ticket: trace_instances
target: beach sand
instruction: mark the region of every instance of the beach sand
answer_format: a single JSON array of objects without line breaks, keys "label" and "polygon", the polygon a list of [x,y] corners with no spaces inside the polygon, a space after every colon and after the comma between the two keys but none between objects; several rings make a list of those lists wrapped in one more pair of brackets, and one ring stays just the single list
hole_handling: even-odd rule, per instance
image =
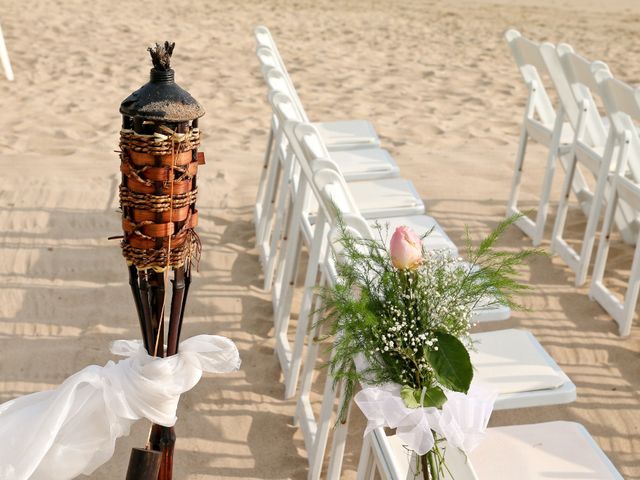
[{"label": "beach sand", "polygon": [[[269,124],[269,110],[254,51],[252,28],[265,23],[272,31],[311,120],[366,118],[374,122],[382,140],[425,200],[428,213],[436,218],[455,242],[462,246],[465,225],[477,240],[504,217],[526,91],[501,34],[510,26],[539,41],[568,42],[586,57],[607,61],[616,77],[640,85],[640,47],[637,40],[640,8],[635,0],[537,2],[535,8],[522,1],[403,2],[306,0],[249,2],[215,1],[132,3],[127,2],[38,0],[26,3],[0,0],[0,18],[17,79],[12,84],[0,78],[0,164],[3,170],[0,195],[0,401],[55,386],[86,365],[107,363],[109,341],[140,336],[119,243],[106,238],[122,232],[117,210],[119,103],[147,80],[150,63],[145,48],[154,41],[175,40],[174,65],[177,80],[208,110],[201,123],[208,164],[198,173],[202,262],[192,284],[183,337],[209,332],[229,336],[237,343],[244,363],[238,373],[206,377],[180,401],[175,479],[305,479],[307,462],[301,434],[292,424],[294,401],[282,401],[284,389],[273,349],[271,301],[264,291],[254,243],[252,211]],[[584,424],[626,479],[640,479],[640,331],[637,320],[628,339],[619,338],[613,320],[587,296],[587,287],[575,288],[571,271],[557,258],[539,258],[523,269],[523,278],[533,288],[522,300],[532,311],[514,313],[512,320],[481,329],[519,327],[531,330],[578,387],[578,401],[568,405],[494,413],[491,426],[569,419]],[[142,420],[118,445],[113,459],[98,470],[91,479],[124,478],[130,447],[144,445],[149,425]],[[522,193],[523,205],[533,207],[543,170],[544,150],[532,146]],[[634,250],[616,239],[607,276],[621,290]],[[343,477],[354,479],[364,419],[354,408]],[[502,243],[511,250],[530,246],[530,240],[514,228]],[[573,209],[568,222],[569,238],[579,239],[586,220]],[[555,217],[552,209],[545,246]],[[562,175],[553,187],[556,201]]]}]

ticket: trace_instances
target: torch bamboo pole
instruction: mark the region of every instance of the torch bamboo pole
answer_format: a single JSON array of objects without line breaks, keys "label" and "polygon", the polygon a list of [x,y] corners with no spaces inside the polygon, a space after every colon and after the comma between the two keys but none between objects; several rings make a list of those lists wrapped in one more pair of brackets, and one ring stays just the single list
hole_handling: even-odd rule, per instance
[{"label": "torch bamboo pole", "polygon": [[140,287],[138,279],[138,273],[137,268],[133,265],[129,265],[129,282],[134,300],[138,317],[144,344],[146,351],[149,352],[150,346],[148,342],[147,327],[146,321],[143,309]]}]

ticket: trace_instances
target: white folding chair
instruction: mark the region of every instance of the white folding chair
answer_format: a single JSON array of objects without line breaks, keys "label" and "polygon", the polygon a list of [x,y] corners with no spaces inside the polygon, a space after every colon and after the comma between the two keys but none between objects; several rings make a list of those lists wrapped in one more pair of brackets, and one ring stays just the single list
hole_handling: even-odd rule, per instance
[{"label": "white folding chair", "polygon": [[[449,472],[444,473],[447,480],[488,480],[503,479],[536,480],[543,479],[552,480],[577,479],[622,480],[622,476],[583,426],[575,422],[558,421],[536,424],[487,428],[485,439],[467,456],[455,448],[446,448],[445,458]],[[378,428],[371,432],[364,441],[357,476],[357,480],[372,480],[377,470],[382,480],[415,480],[416,460],[395,435],[387,436],[382,428]]]},{"label": "white folding chair", "polygon": [[2,64],[7,80],[12,81],[14,80],[14,76],[9,57],[4,38],[1,27],[0,25],[0,61]]},{"label": "white folding chair", "polygon": [[[295,420],[302,432],[309,459],[309,479],[319,479],[331,427],[334,421],[334,413],[336,401],[340,404],[344,398],[344,384],[335,385],[329,376],[325,381],[322,404],[318,419],[314,414],[310,399],[310,394],[318,355],[319,345],[316,341],[320,335],[320,327],[318,323],[320,307],[319,297],[316,298],[315,307],[311,308],[313,292],[317,286],[335,286],[339,280],[331,257],[337,253],[332,249],[337,245],[328,239],[336,237],[337,216],[333,206],[337,205],[341,210],[342,218],[346,227],[357,234],[371,236],[370,223],[360,216],[349,212],[356,207],[338,172],[333,169],[321,169],[313,174],[312,189],[317,196],[325,199],[319,201],[321,211],[318,215],[328,222],[322,230],[330,235],[315,236],[306,277],[304,293],[293,352],[289,356],[291,365],[285,375],[286,386],[295,390],[302,357],[302,349],[309,326],[309,317],[313,315],[312,327],[310,337],[314,340],[309,342],[296,409]],[[329,464],[326,478],[339,478],[346,439],[347,427],[345,422],[339,424],[334,430]],[[425,248],[432,246],[456,249],[431,218],[433,228],[432,235],[425,239]],[[280,342],[279,355],[286,351],[284,347],[288,341],[285,336]],[[335,189],[336,182],[340,183],[345,189]],[[431,217],[427,217],[421,220],[426,224]],[[320,228],[316,222],[315,232]],[[318,253],[324,258],[318,259]],[[320,280],[315,280],[319,274]]]},{"label": "white folding chair", "polygon": [[[308,213],[317,211],[319,204],[316,191],[310,198],[309,207],[298,207],[292,215],[294,219],[289,224],[286,247],[279,250],[285,253],[275,278],[273,293],[276,328],[275,332],[277,349],[285,377],[285,397],[290,397],[295,393],[304,342],[307,331],[308,316],[318,275],[317,270],[320,252],[325,251],[324,225],[320,225],[320,212],[315,219]],[[327,169],[334,172],[333,178],[339,178],[341,185],[349,194],[340,202],[345,212],[356,212],[361,215],[360,205],[365,202],[352,193],[353,182],[344,182],[344,178],[331,160],[322,156],[330,153],[323,149],[318,135],[313,126],[306,124],[292,124],[284,129],[294,153],[293,158],[300,161],[300,170],[306,177],[305,189],[312,173],[321,169]],[[399,225],[407,226],[418,232],[431,232],[424,240],[423,245],[428,250],[446,250],[457,256],[457,249],[434,219],[424,215],[404,215],[406,216],[380,217],[368,220],[368,228],[373,229],[378,226],[387,232],[386,242],[390,240],[390,235]],[[300,245],[299,237],[310,251],[300,310],[296,338],[292,352],[287,336],[293,293],[293,280],[296,276]],[[509,307],[499,304],[488,298],[474,309],[473,322],[501,321],[510,318],[511,312]],[[373,238],[374,234],[369,230],[368,236]],[[303,201],[300,196],[294,203]],[[298,192],[302,191],[298,185]],[[302,212],[300,218],[298,212]]]},{"label": "white folding chair", "polygon": [[600,91],[612,125],[612,135],[618,148],[616,171],[612,179],[611,189],[608,193],[607,205],[589,293],[618,323],[620,336],[629,336],[637,303],[640,286],[640,244],[636,244],[629,280],[623,302],[604,285],[604,273],[607,261],[614,218],[620,200],[625,201],[636,214],[640,213],[640,184],[631,177],[628,166],[640,166],[640,137],[637,126],[640,122],[640,89],[634,89],[613,77],[605,70],[596,74]]},{"label": "white folding chair", "polygon": [[[393,177],[349,182],[349,187],[364,216],[373,219],[407,215],[416,215],[424,212],[424,204],[411,182],[399,177]],[[278,252],[277,246],[280,239],[279,232],[285,232],[291,209],[287,207],[287,199],[295,198],[287,190],[279,187],[276,196],[280,199],[275,202],[275,222],[272,222],[271,210],[264,209],[267,214],[258,226],[257,236],[265,273],[265,289],[270,288],[276,262],[274,255]],[[281,93],[273,93],[270,97],[274,111],[278,118],[279,123],[284,126],[288,122],[295,122],[299,120],[293,113],[291,98]],[[299,171],[294,169],[296,164],[284,162],[284,169],[280,169],[280,178],[283,185],[287,184],[295,190]],[[305,204],[298,207],[300,211],[304,210],[312,214],[314,206]],[[275,154],[273,163],[277,170],[276,160],[280,159],[281,155]],[[328,157],[329,153],[319,139],[319,144]],[[319,135],[315,127],[308,125],[315,135]],[[273,175],[270,171],[268,182]],[[375,196],[370,195],[373,191],[377,192]],[[339,166],[334,163],[338,171]],[[295,246],[295,242],[290,244]]]},{"label": "white folding chair", "polygon": [[[307,336],[314,294],[322,274],[323,265],[331,260],[329,256],[327,232],[336,228],[337,219],[334,212],[326,212],[326,208],[321,207],[313,226],[303,221],[303,235],[311,245],[299,311],[294,344],[292,349],[288,337],[288,317],[283,315],[277,328],[276,347],[282,360],[285,382],[285,397],[290,398],[295,394],[301,364],[304,345]],[[457,249],[434,219],[424,215],[379,219],[383,239],[388,242],[395,226],[405,225],[419,232],[431,232],[423,241],[424,248],[428,250],[445,250],[453,255],[457,255]],[[325,185],[344,181],[335,169],[328,168],[314,174],[313,191],[316,196],[325,192],[318,193]],[[359,216],[358,208],[350,195],[344,197],[337,192],[334,200],[340,211],[346,214],[355,213]],[[362,229],[366,229],[367,236],[371,238],[377,235],[372,230],[375,222],[362,220]],[[334,275],[329,275],[328,279],[333,286],[337,280]],[[319,219],[326,221],[327,225],[321,224]],[[384,234],[388,227],[388,236]]]},{"label": "white folding chair", "polygon": [[[280,161],[286,154],[286,141],[279,130],[277,116],[274,111],[272,121],[272,129],[273,133],[270,137],[270,141],[273,145],[272,161],[266,159],[255,207],[254,217],[256,225],[256,242],[259,247],[263,241],[267,225],[270,220],[277,190],[283,183],[281,178]],[[399,175],[399,167],[388,151],[375,147],[363,147],[363,148],[344,150],[332,150],[332,158],[338,165],[345,178],[350,181],[367,180],[395,177]],[[301,122],[304,117],[300,113],[293,100],[284,74],[279,70],[270,66],[275,62],[273,55],[269,50],[269,61],[261,60],[264,64],[264,74],[271,96],[278,92],[288,96],[290,105],[288,116]],[[259,253],[264,264],[264,248]]]},{"label": "white folding chair", "polygon": [[[278,132],[278,122],[277,115],[273,112],[269,138],[268,153],[265,158],[254,211],[254,220],[256,227],[256,243],[259,249],[260,260],[264,265],[269,263],[266,252],[264,235],[268,230],[278,189],[284,182],[279,160],[286,155],[286,142]],[[399,175],[399,168],[396,162],[386,150],[366,145],[356,149],[352,148],[341,151],[342,144],[338,143],[332,151],[334,159],[348,180],[370,180],[395,177]],[[295,92],[291,90],[285,74],[280,70],[274,67],[277,61],[272,51],[262,47],[258,52],[258,56],[263,67],[263,73],[271,96],[276,92],[282,93],[288,96],[292,106],[289,110],[290,116],[301,122],[306,116],[301,105],[293,100]],[[265,274],[265,288],[270,287],[270,273],[268,269]]]},{"label": "white folding chair", "polygon": [[[307,323],[316,281],[321,252],[326,250],[325,230],[326,210],[317,200],[317,192],[310,195],[314,202],[307,202],[303,196],[307,195],[309,182],[315,171],[327,169],[333,172],[334,177],[344,182],[344,178],[330,159],[318,157],[308,149],[310,143],[316,148],[319,139],[313,125],[290,123],[284,128],[294,152],[293,158],[299,163],[300,177],[291,212],[285,248],[279,250],[284,254],[278,258],[279,265],[275,279],[273,291],[276,330],[275,331],[277,349],[285,377],[286,397],[292,396],[295,391],[300,366],[301,350],[307,330]],[[383,228],[393,229],[400,225],[405,225],[421,232],[432,232],[424,241],[425,249],[446,249],[457,255],[456,247],[442,230],[433,218],[423,215],[407,215],[395,217],[381,216],[368,220],[369,229],[377,223]],[[305,244],[310,252],[308,262],[303,295],[298,322],[298,334],[292,355],[287,335],[294,287],[293,280],[296,275],[301,242]],[[360,201],[351,192],[352,183],[344,183],[347,194],[344,198],[343,208],[347,212],[354,210],[360,214]],[[509,309],[501,306],[496,316],[508,318],[510,314]]]},{"label": "white folding chair", "polygon": [[[543,237],[556,161],[569,153],[573,133],[570,125],[565,119],[565,115],[578,115],[573,109],[565,112],[562,103],[556,112],[554,108],[540,76],[548,74],[546,63],[541,54],[540,45],[527,39],[515,30],[510,30],[505,33],[505,37],[529,91],[524,114],[511,189],[507,207],[507,216],[522,213],[518,205],[518,201],[527,144],[530,137],[548,149],[546,167],[535,221],[523,215],[516,224],[525,234],[531,238],[534,245],[539,245]],[[581,191],[584,187],[577,178],[574,187],[577,191]]]},{"label": "white folding chair", "polygon": [[[578,287],[585,283],[590,263],[598,225],[614,151],[614,137],[606,134],[607,128],[603,125],[597,105],[592,96],[592,92],[597,93],[597,85],[594,75],[599,70],[609,71],[603,62],[590,62],[573,52],[570,47],[562,45],[557,48],[561,65],[580,108],[577,125],[569,157],[569,164],[561,192],[556,219],[552,235],[551,250],[560,256],[576,275],[575,283]],[[592,173],[596,182],[588,212],[587,222],[579,254],[563,237],[568,211],[572,184],[578,164]],[[601,138],[606,135],[607,139],[604,145],[600,141],[598,146],[587,139],[587,125],[591,126],[591,137],[595,138],[596,132]]]},{"label": "white folding chair", "polygon": [[[346,121],[322,122],[314,124],[322,136],[324,142],[332,148],[344,149],[349,148],[359,148],[365,146],[380,146],[380,140],[371,122],[364,120],[350,120]],[[254,35],[258,50],[270,49],[273,54],[274,64],[284,75],[289,86],[289,93],[302,116],[301,121],[308,123],[309,121],[293,83],[290,77],[274,40],[268,28],[264,26],[259,26],[254,29]]]},{"label": "white folding chair", "polygon": [[[329,149],[339,151],[354,149],[364,149],[350,161],[354,176],[359,175],[360,179],[375,178],[398,175],[397,165],[388,152],[378,150],[370,151],[371,148],[379,147],[380,140],[371,122],[363,120],[340,121],[315,123]],[[308,122],[309,120],[277,47],[268,29],[262,25],[253,30],[257,44],[256,53],[261,65],[262,72],[265,77],[270,69],[275,69],[283,76],[285,93],[291,97],[301,121]],[[272,116],[258,192],[254,214],[255,222],[258,223],[263,206],[270,198],[265,185],[267,170],[274,147],[274,138],[277,127],[275,120]]]},{"label": "white folding chair", "polygon": [[[567,403],[576,400],[576,387],[529,332],[518,330],[503,330],[472,335],[478,349],[472,353],[478,381],[489,386],[499,394],[495,406],[496,410]],[[325,386],[320,419],[316,421],[309,400],[312,378],[317,359],[318,345],[312,342],[308,348],[301,381],[300,394],[296,410],[296,418],[305,434],[307,448],[313,448],[308,457],[314,461],[310,471],[319,475],[327,443],[328,427],[338,393],[342,395],[340,386],[335,390],[329,377]],[[333,170],[324,169],[316,172],[310,185],[317,194],[325,218],[332,218],[333,225],[337,222],[335,210],[330,207],[334,204],[344,210],[345,223],[354,233],[370,239],[372,235],[369,225],[357,213],[357,208],[353,203],[343,179]],[[338,478],[341,469],[347,425],[340,423],[335,430],[331,450],[329,468],[326,478]],[[328,248],[324,260],[318,264],[323,270],[321,284],[335,285],[339,280]],[[321,333],[317,321],[318,303],[316,306],[311,338],[319,338]],[[303,331],[298,324],[296,347],[303,338],[308,322]],[[311,296],[301,310],[311,311]],[[307,278],[307,285],[312,284],[316,275]],[[336,245],[329,241],[330,246]]]},{"label": "white folding chair", "polygon": [[[608,117],[602,117],[593,102],[593,98],[586,88],[568,80],[559,55],[574,51],[569,45],[563,44],[556,47],[549,43],[543,43],[540,47],[540,51],[567,118],[575,133],[583,128],[580,138],[574,138],[575,146],[578,155],[590,157],[601,158],[605,150],[608,137],[609,123]],[[621,204],[616,211],[615,222],[625,242],[631,244],[635,244],[638,231],[637,220],[633,213],[625,204]],[[588,216],[593,198],[593,194],[585,182],[583,175],[578,165],[576,165],[574,175],[573,190],[585,215]],[[606,65],[600,62],[594,62],[591,68],[598,68],[607,69]],[[569,159],[564,155],[563,160],[563,166],[568,167]],[[588,106],[588,111],[581,114],[583,102]],[[584,127],[579,126],[580,121],[584,122]]]}]

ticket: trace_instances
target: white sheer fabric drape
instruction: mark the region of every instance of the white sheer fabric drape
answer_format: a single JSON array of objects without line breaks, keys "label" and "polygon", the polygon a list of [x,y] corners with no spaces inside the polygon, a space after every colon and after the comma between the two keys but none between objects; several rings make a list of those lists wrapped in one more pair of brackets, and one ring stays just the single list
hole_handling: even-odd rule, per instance
[{"label": "white sheer fabric drape", "polygon": [[378,386],[367,386],[355,395],[354,400],[369,421],[364,435],[379,427],[395,427],[398,438],[410,449],[423,456],[434,447],[435,441],[432,430],[447,440],[449,444],[469,453],[483,438],[492,412],[496,393],[473,384],[468,394],[446,391],[447,399],[441,410],[433,407],[407,409],[400,395],[401,386],[397,384],[386,384]]},{"label": "white sheer fabric drape", "polygon": [[115,363],[111,361],[102,367],[93,365],[85,368],[67,379],[56,389],[23,396],[0,405],[0,480],[57,480],[70,479],[82,474],[88,475],[113,456],[116,438],[129,434],[131,424],[142,417],[162,426],[173,426],[176,421],[176,411],[180,395],[194,387],[204,373],[223,373],[238,370],[240,363],[237,349],[232,341],[224,337],[208,335],[200,335],[181,342],[178,355],[165,358],[156,358],[149,356],[139,341],[115,341],[110,348],[113,354],[128,357]]}]

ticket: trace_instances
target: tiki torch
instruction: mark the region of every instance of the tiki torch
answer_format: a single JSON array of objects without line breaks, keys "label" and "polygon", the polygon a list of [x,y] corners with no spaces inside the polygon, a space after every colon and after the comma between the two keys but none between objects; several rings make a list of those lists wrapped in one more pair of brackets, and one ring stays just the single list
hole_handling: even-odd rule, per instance
[{"label": "tiki torch", "polygon": [[[129,279],[145,347],[150,355],[163,357],[176,354],[191,278],[191,267],[200,257],[200,242],[194,230],[198,221],[196,202],[198,192],[196,178],[198,166],[204,163],[204,155],[198,152],[200,137],[197,119],[204,114],[204,109],[190,94],[175,83],[170,62],[175,43],[166,42],[149,49],[153,64],[150,74],[150,81],[125,99],[121,104],[122,126],[120,137],[120,153],[122,179],[120,187],[120,202],[124,235],[121,245],[129,270]],[[154,459],[160,458],[159,480],[171,480],[175,437],[174,429],[153,424],[146,449],[134,449],[127,478],[155,478]],[[168,329],[165,340],[165,291],[171,289]]]}]

